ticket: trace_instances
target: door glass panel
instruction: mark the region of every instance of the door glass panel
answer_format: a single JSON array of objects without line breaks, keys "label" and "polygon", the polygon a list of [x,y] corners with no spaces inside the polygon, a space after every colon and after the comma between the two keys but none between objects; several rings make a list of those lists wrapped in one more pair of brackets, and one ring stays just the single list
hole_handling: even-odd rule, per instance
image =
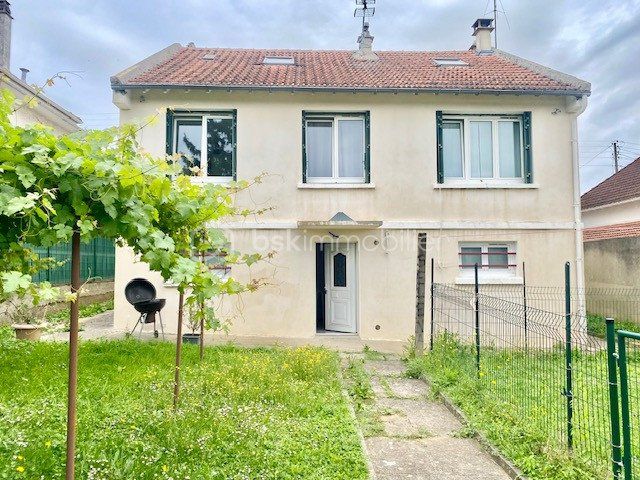
[{"label": "door glass panel", "polygon": [[333,268],[334,272],[333,279],[334,287],[347,287],[346,256],[341,253],[337,253],[333,258]]},{"label": "door glass panel", "polygon": [[492,122],[488,121],[470,121],[470,128],[471,177],[476,178],[489,178],[493,177],[493,156],[492,133]]},{"label": "door glass panel", "polygon": [[493,247],[489,246],[488,249],[488,263],[491,268],[508,268],[509,263],[508,252],[508,246],[497,246]]},{"label": "door glass panel", "polygon": [[482,254],[481,256],[482,249],[479,245],[478,247],[461,247],[460,256],[460,264],[462,268],[474,268],[476,263],[477,263],[480,269],[482,266]]},{"label": "door glass panel", "polygon": [[339,177],[351,177],[364,178],[364,121],[360,119],[352,120],[338,120],[338,140],[339,162]]},{"label": "door glass panel", "polygon": [[201,167],[202,120],[176,120],[176,140],[175,153],[180,154],[179,162],[182,170],[181,173],[185,175],[193,175],[192,167]]},{"label": "door glass panel", "polygon": [[234,151],[233,140],[233,122],[231,118],[207,118],[207,172],[208,176],[223,177],[229,177],[233,176],[233,155]]},{"label": "door glass panel", "polygon": [[330,121],[308,121],[306,128],[306,133],[307,177],[333,177],[332,173],[333,123]]},{"label": "door glass panel", "polygon": [[444,178],[461,178],[463,174],[462,136],[462,126],[460,122],[443,123],[442,130],[442,144],[443,166]]},{"label": "door glass panel", "polygon": [[499,144],[500,176],[504,178],[517,178],[522,176],[521,169],[521,158],[520,123],[512,121],[500,121],[498,130]]}]

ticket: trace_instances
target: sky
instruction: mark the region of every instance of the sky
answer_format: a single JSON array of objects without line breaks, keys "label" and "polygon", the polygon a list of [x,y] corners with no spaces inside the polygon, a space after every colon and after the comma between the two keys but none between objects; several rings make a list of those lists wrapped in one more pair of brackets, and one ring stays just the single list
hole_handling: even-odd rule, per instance
[{"label": "sky", "polygon": [[[30,68],[28,82],[40,85],[57,72],[66,71],[68,83],[60,82],[46,91],[47,95],[82,118],[85,128],[102,128],[118,123],[117,110],[111,101],[109,77],[174,42],[213,47],[332,49],[355,49],[361,20],[353,18],[355,0],[55,0],[12,0],[13,26],[11,70],[18,75],[20,66]],[[498,0],[498,48],[592,82],[592,90],[588,110],[579,118],[582,190],[586,191],[613,173],[612,142],[619,141],[621,167],[640,156],[640,58],[637,47],[640,43],[640,0]],[[493,0],[377,0],[375,15],[371,21],[371,32],[375,36],[374,50],[464,50],[472,44],[471,23],[493,8]]]}]

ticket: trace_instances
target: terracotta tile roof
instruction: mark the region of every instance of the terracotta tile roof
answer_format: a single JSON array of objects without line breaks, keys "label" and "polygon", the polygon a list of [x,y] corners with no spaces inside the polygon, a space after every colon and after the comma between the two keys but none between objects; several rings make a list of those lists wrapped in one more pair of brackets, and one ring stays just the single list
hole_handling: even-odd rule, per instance
[{"label": "terracotta tile roof", "polygon": [[595,227],[585,228],[583,232],[583,238],[585,242],[628,237],[640,237],[640,221],[634,222]]},{"label": "terracotta tile roof", "polygon": [[[326,51],[208,48],[184,47],[175,44],[111,78],[112,88],[141,86],[156,87],[177,86],[235,88],[353,89],[410,90],[415,89],[439,91],[484,92],[516,92],[554,94],[590,94],[590,85],[586,82],[497,50],[487,54],[477,54],[474,50],[429,52],[411,51],[376,51],[379,60],[354,60],[352,51]],[[263,65],[264,56],[293,57],[295,65]],[[436,66],[434,59],[461,59],[467,66]]]},{"label": "terracotta tile roof", "polygon": [[635,198],[640,197],[640,157],[581,196],[582,210],[619,202]]}]

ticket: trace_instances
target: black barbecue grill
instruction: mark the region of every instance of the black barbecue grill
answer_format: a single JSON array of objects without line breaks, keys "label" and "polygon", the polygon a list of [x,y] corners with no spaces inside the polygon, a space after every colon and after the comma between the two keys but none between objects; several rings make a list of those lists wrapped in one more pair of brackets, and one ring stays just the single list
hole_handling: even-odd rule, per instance
[{"label": "black barbecue grill", "polygon": [[127,300],[135,309],[140,315],[131,333],[132,335],[139,326],[140,328],[139,336],[141,336],[145,324],[154,323],[154,336],[158,338],[158,331],[156,325],[156,313],[159,319],[160,330],[164,340],[164,332],[161,311],[166,304],[166,300],[156,298],[156,289],[148,280],[141,278],[135,278],[128,283],[125,288],[125,296]]}]

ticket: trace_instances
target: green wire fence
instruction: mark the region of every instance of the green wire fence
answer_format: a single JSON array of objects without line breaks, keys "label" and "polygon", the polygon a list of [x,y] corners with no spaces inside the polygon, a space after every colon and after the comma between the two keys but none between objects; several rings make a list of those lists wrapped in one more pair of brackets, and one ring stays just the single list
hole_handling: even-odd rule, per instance
[{"label": "green wire fence", "polygon": [[[81,244],[81,281],[85,281],[90,278],[95,278],[105,280],[114,280],[115,266],[115,247],[113,241],[102,238],[97,238],[89,242]],[[71,243],[61,244],[51,247],[33,247],[34,251],[42,258],[53,258],[59,261],[65,262],[62,266],[40,271],[34,277],[34,281],[39,282],[48,281],[54,284],[66,284],[70,282],[70,273]]]},{"label": "green wire fence", "polygon": [[[565,286],[556,288],[515,285],[452,285],[433,283],[431,290],[431,331],[432,339],[429,364],[439,369],[444,365],[456,382],[469,382],[478,402],[493,413],[496,423],[506,418],[524,432],[544,438],[547,450],[569,455],[595,478],[606,478],[611,475],[612,449],[612,429],[607,348],[604,317],[615,307],[624,312],[628,322],[638,319],[640,314],[640,292],[628,289],[606,290],[611,294],[572,288],[567,264]],[[640,342],[633,340],[634,352],[626,356],[626,366],[630,383],[629,392],[630,418],[638,419],[640,414],[640,390],[636,388],[640,371]],[[628,434],[633,440],[629,446],[635,467],[640,466],[640,421],[636,420]],[[599,311],[597,315],[585,313],[587,305]],[[621,298],[623,305],[615,305]]]}]

